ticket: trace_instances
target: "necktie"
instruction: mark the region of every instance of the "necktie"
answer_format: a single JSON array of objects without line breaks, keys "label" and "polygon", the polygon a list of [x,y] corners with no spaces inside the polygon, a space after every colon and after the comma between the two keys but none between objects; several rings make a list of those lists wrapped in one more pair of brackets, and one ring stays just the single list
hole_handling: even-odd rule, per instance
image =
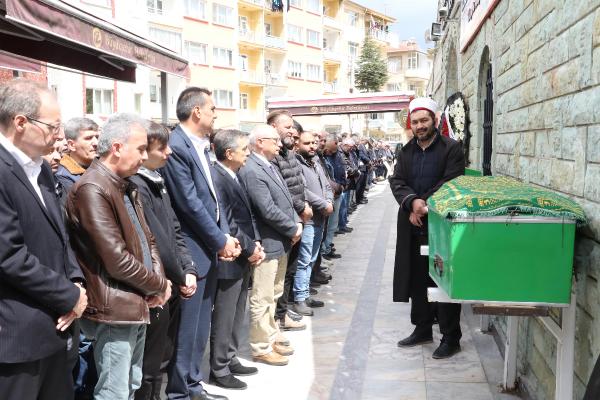
[{"label": "necktie", "polygon": [[283,183],[282,182],[280,178],[279,175],[274,167],[270,162],[269,164],[269,168],[271,172],[275,178],[279,183]]}]

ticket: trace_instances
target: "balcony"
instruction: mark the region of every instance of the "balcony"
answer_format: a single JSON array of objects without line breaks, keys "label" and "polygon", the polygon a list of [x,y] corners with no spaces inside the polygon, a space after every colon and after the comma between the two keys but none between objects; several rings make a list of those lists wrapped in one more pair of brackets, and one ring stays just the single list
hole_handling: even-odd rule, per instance
[{"label": "balcony", "polygon": [[326,93],[338,93],[337,82],[335,81],[330,82],[326,81],[323,84],[325,94]]},{"label": "balcony", "polygon": [[327,61],[333,61],[338,64],[342,62],[342,57],[341,53],[339,53],[337,49],[331,48],[324,48],[323,51],[324,59]]},{"label": "balcony", "polygon": [[249,84],[255,86],[261,86],[265,84],[265,78],[263,74],[256,71],[251,71],[247,70],[245,71],[241,71],[240,80],[241,83],[245,84]]},{"label": "balcony", "polygon": [[265,41],[265,46],[271,48],[283,50],[287,49],[286,48],[286,43],[284,39],[285,38],[267,35],[266,34]]},{"label": "balcony", "polygon": [[368,30],[369,34],[370,37],[382,42],[389,43],[390,41],[390,35],[386,32],[380,29],[376,29],[372,28]]},{"label": "balcony", "polygon": [[255,32],[250,30],[239,30],[239,40],[245,42],[253,44],[258,46],[261,47],[264,45],[263,37]]},{"label": "balcony", "polygon": [[331,28],[338,31],[343,31],[343,24],[335,18],[333,17],[328,16],[324,16],[323,19],[323,25],[327,28]]},{"label": "balcony", "polygon": [[239,0],[239,4],[245,5],[254,10],[262,10],[263,6],[267,6],[265,5],[267,4],[265,0]]},{"label": "balcony", "polygon": [[267,85],[280,86],[285,86],[287,82],[286,78],[281,74],[271,73],[267,73],[266,76],[266,83]]},{"label": "balcony", "polygon": [[409,69],[405,70],[404,75],[406,79],[413,78],[413,79],[428,80],[430,77],[430,72],[429,70],[424,68],[419,68],[421,69]]}]

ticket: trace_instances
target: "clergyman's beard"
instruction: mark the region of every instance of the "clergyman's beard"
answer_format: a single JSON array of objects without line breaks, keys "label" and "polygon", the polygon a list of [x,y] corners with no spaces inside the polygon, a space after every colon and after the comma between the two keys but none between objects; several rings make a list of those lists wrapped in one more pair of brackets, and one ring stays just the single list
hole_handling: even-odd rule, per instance
[{"label": "clergyman's beard", "polygon": [[416,137],[418,142],[426,142],[433,138],[435,131],[434,127],[432,125],[432,127],[428,129],[426,134],[424,137],[420,138],[419,135],[418,136],[416,132],[413,132],[414,136]]}]

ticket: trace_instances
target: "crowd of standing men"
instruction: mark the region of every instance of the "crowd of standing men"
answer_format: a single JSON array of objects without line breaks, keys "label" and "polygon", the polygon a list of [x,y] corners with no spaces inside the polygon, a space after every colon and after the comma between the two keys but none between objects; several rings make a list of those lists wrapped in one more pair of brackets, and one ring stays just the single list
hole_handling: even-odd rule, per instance
[{"label": "crowd of standing men", "polygon": [[[173,131],[132,114],[114,114],[101,128],[88,118],[74,118],[63,125],[56,96],[44,85],[18,78],[0,86],[0,204],[0,393],[10,399],[160,399],[163,373],[167,371],[166,394],[169,399],[225,399],[205,391],[202,381],[230,389],[244,389],[248,386],[237,377],[258,373],[257,368],[243,365],[238,358],[244,323],[249,314],[249,340],[254,361],[283,367],[295,350],[282,331],[306,329],[303,319],[325,303],[315,298],[318,286],[333,279],[320,260],[341,258],[333,243],[334,236],[351,232],[347,216],[360,204],[366,203],[365,191],[390,173],[393,156],[388,146],[353,136],[306,131],[285,111],[270,113],[266,124],[256,126],[250,134],[231,129],[214,131],[215,107],[209,90],[195,87],[186,88],[178,98],[176,112],[179,123]],[[210,376],[202,376],[202,359],[210,342]]]}]

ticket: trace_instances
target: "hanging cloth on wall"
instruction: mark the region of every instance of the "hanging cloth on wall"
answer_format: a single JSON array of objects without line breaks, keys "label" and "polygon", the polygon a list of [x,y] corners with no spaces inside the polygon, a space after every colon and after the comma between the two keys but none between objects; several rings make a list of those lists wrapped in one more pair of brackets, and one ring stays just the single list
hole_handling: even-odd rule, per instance
[{"label": "hanging cloth on wall", "polygon": [[275,12],[283,12],[283,0],[272,0],[272,11]]}]

